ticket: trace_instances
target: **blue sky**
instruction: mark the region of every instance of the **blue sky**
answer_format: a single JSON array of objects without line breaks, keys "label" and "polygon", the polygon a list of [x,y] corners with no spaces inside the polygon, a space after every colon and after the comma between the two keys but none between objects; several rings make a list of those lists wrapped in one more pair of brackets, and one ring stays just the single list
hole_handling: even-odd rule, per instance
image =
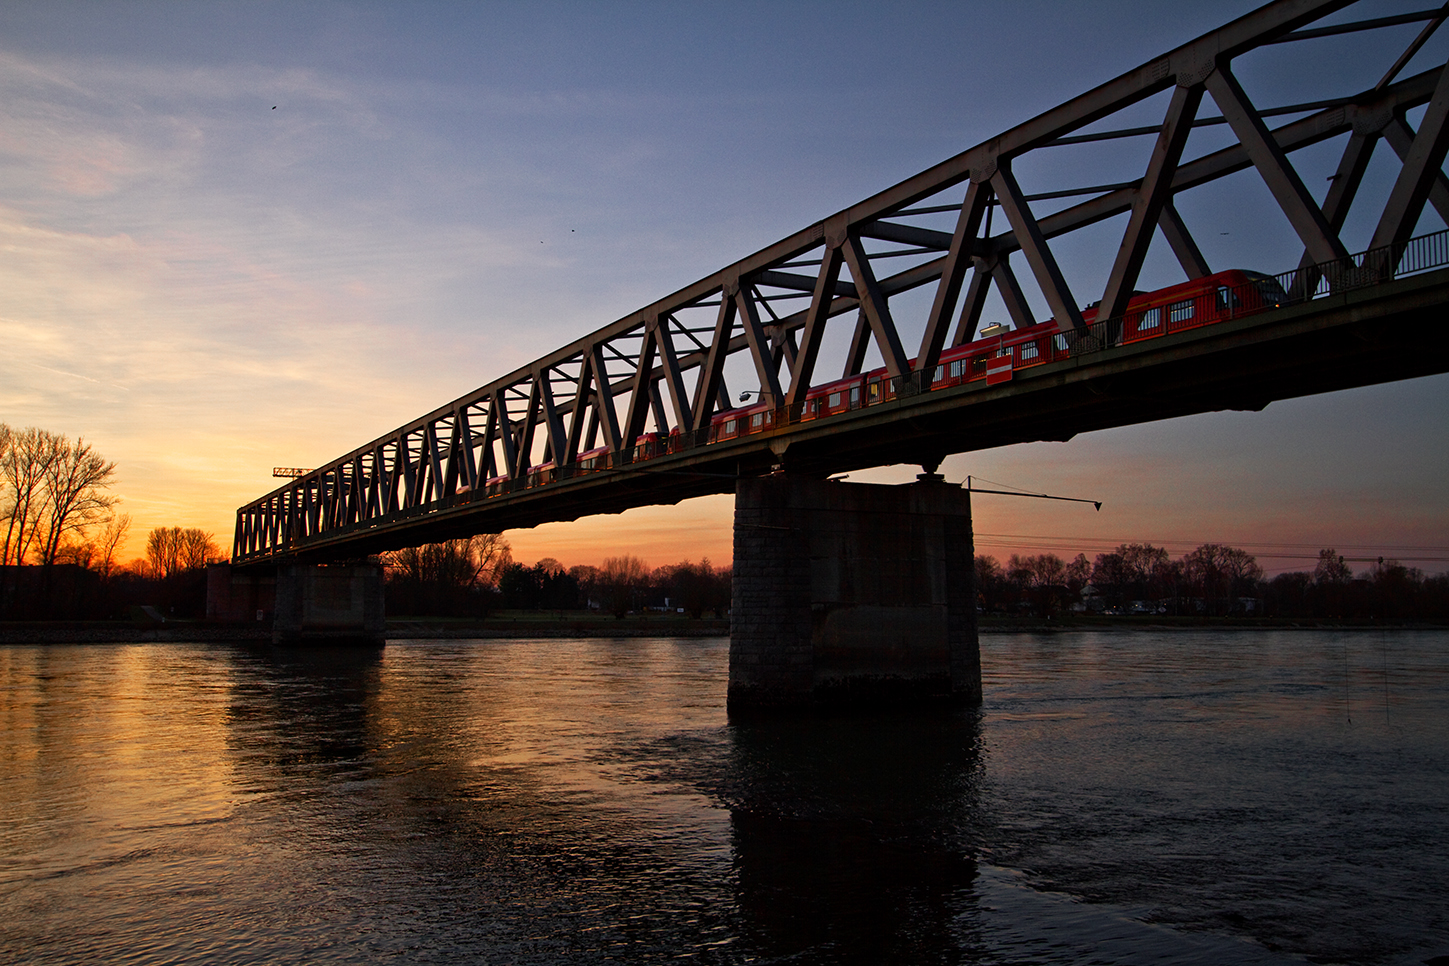
[{"label": "blue sky", "polygon": [[[203,526],[229,544],[234,508],[272,488],[271,466],[315,466],[618,317],[1251,9],[1253,4],[909,3],[644,4],[36,3],[0,7],[0,340],[0,421],[84,436],[120,465],[120,492],[141,541],[153,525]],[[1104,510],[980,497],[976,520],[984,552],[1099,550],[1125,540],[1151,540],[1181,550],[1212,539],[1279,554],[1274,570],[1323,545],[1422,557],[1425,570],[1449,570],[1449,459],[1448,376],[1271,405],[1263,414],[1217,414],[950,459],[944,472],[1105,500]],[[509,534],[520,558],[589,562],[628,549],[655,564],[729,553],[729,498]],[[1240,182],[1183,207],[1213,265],[1283,270],[1297,260],[1287,228],[1261,216],[1261,187]],[[1299,64],[1296,50],[1237,69],[1258,103],[1285,103],[1372,86],[1383,66],[1342,41],[1320,41],[1343,56]],[[1166,285],[1181,278],[1156,245],[1146,276]],[[1092,274],[1099,252],[1066,252],[1068,273]],[[1048,183],[1082,175],[1045,166],[1029,174]],[[897,467],[857,477],[897,481],[917,471]],[[1399,27],[1384,42],[1405,45],[1418,28]],[[1383,2],[1364,15],[1416,8]],[[1446,56],[1439,37],[1423,57]]]}]

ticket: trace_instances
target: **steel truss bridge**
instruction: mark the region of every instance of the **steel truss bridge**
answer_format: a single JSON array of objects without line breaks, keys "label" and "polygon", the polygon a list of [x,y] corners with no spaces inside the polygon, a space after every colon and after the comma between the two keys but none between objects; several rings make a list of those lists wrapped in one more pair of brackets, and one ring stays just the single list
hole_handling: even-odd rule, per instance
[{"label": "steel truss bridge", "polygon": [[[784,469],[814,477],[895,462],[935,467],[945,455],[1206,411],[1261,408],[1273,400],[1446,371],[1449,246],[1444,233],[1414,237],[1426,205],[1449,223],[1449,183],[1442,170],[1449,139],[1449,69],[1405,70],[1449,13],[1449,7],[1387,17],[1356,16],[1352,0],[1278,0],[767,247],[280,487],[238,510],[233,561],[238,564],[356,557],[394,548],[734,490],[736,478]],[[1277,278],[1284,297],[1192,327],[1163,326],[1152,338],[1126,338],[1129,307],[1152,240],[1159,231],[1189,280],[1214,275],[1179,210],[1179,198],[1251,170],[1302,245],[1297,267]],[[1235,74],[1236,63],[1268,64],[1338,37],[1360,47],[1387,30],[1413,41],[1386,59],[1381,80],[1369,90],[1337,91],[1333,64],[1316,74],[1318,99],[1269,107],[1254,102]],[[1040,322],[1031,306],[1045,306],[1053,323],[1028,360],[1020,349],[1007,378],[934,386],[941,357],[973,342],[993,289],[1018,332]],[[843,377],[862,373],[876,357],[888,392],[822,419],[806,402],[811,390],[840,377],[817,366],[831,343],[843,347]],[[1067,170],[1059,153],[1099,148],[1104,141],[1138,147],[1125,178],[1111,183],[1027,187],[1040,173]],[[1086,241],[1115,254],[1109,272],[1086,292],[1070,288],[1059,251]],[[762,431],[719,440],[713,417],[734,407],[726,375],[771,413]],[[1342,149],[1321,204],[1293,164],[1294,154],[1329,142]],[[1386,201],[1358,198],[1375,151],[1397,169]],[[1373,226],[1352,253],[1341,234],[1350,223]],[[1093,322],[1084,317],[1081,295],[1096,299]],[[1153,124],[1124,124],[1149,110]],[[635,445],[650,432],[661,442]]]}]

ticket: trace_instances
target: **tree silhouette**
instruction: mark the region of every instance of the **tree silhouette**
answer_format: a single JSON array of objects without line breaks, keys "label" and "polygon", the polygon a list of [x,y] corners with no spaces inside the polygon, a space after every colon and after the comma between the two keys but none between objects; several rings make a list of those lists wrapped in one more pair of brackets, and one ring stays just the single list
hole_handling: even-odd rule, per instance
[{"label": "tree silhouette", "polygon": [[23,565],[40,530],[47,499],[46,476],[57,457],[62,438],[33,426],[16,432],[0,423],[0,483],[7,489],[6,526],[4,543],[0,550],[0,564]]},{"label": "tree silhouette", "polygon": [[119,498],[104,492],[114,483],[116,464],[105,460],[80,438],[71,443],[62,437],[54,437],[53,454],[44,471],[43,480],[46,497],[42,559],[43,564],[53,564],[65,536],[70,533],[80,533],[108,514]]},{"label": "tree silhouette", "polygon": [[604,595],[607,608],[617,618],[623,618],[628,611],[634,607],[636,594],[646,586],[649,574],[642,560],[630,555],[604,559],[598,570],[598,584]]}]

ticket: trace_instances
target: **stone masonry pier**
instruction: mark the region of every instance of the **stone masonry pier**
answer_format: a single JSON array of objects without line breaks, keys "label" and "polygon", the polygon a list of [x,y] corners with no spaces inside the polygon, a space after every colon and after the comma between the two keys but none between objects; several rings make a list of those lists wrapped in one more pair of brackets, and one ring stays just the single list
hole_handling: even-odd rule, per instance
[{"label": "stone masonry pier", "polygon": [[848,706],[860,707],[928,701],[978,704],[981,696],[969,493],[933,478],[894,487],[796,478],[783,474],[739,481],[736,494],[734,542],[734,580],[728,699],[730,711]]}]

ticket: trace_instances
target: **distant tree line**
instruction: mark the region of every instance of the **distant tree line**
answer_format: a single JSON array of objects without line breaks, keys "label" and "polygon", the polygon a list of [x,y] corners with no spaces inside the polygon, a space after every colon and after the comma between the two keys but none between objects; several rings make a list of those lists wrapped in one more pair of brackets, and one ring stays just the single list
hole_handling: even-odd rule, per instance
[{"label": "distant tree line", "polygon": [[1143,543],[1122,545],[1089,561],[1084,553],[1067,562],[1055,554],[1013,555],[1004,566],[991,556],[976,556],[975,565],[979,608],[985,613],[1045,617],[1069,612],[1206,616],[1246,615],[1293,618],[1449,618],[1449,575],[1428,576],[1418,569],[1383,560],[1356,576],[1334,549],[1321,550],[1315,571],[1280,574],[1268,581],[1254,557],[1242,549],[1209,542],[1174,560],[1165,548]]},{"label": "distant tree line", "polygon": [[724,616],[730,603],[730,569],[713,567],[707,559],[694,563],[687,561],[650,570],[639,558],[629,555],[605,558],[598,566],[582,565],[566,568],[554,558],[545,558],[530,566],[514,561],[507,541],[499,535],[488,534],[383,554],[387,577],[387,611],[394,616],[482,617],[498,610],[573,612],[595,610],[621,617],[633,612],[679,610],[696,619],[708,613]]},{"label": "distant tree line", "polygon": [[1332,549],[1321,550],[1315,570],[1279,574],[1266,583],[1263,590],[1267,612],[1280,617],[1411,619],[1441,619],[1449,617],[1449,574],[1426,575],[1420,568],[1406,567],[1397,561],[1380,559],[1355,576],[1342,557]]}]

